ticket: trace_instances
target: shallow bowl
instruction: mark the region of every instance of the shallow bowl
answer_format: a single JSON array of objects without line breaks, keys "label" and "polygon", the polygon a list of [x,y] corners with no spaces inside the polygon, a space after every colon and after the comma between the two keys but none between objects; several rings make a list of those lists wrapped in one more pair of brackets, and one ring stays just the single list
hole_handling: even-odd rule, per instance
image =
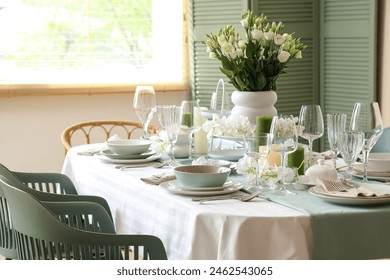
[{"label": "shallow bowl", "polygon": [[370,153],[369,156],[367,164],[367,169],[371,171],[382,172],[390,172],[390,153]]},{"label": "shallow bowl", "polygon": [[221,187],[226,181],[230,174],[231,170],[230,168],[224,167],[205,165],[190,165],[186,166],[179,166],[174,168],[174,172],[179,183],[182,187],[201,188]]},{"label": "shallow bowl", "polygon": [[152,143],[150,140],[136,139],[121,139],[119,140],[108,140],[106,143],[110,150],[114,153],[118,155],[139,155],[147,151]]}]

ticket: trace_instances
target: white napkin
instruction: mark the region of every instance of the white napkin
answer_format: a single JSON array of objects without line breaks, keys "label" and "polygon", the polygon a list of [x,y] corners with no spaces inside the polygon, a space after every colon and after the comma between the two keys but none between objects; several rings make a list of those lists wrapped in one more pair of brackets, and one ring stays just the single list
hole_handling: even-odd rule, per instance
[{"label": "white napkin", "polygon": [[164,173],[156,174],[150,177],[147,177],[141,178],[142,181],[149,184],[158,185],[164,182],[176,179],[176,177],[174,173],[172,172],[166,172]]},{"label": "white napkin", "polygon": [[[390,172],[380,172],[372,170],[367,170],[367,174],[368,176],[379,177],[390,177]],[[361,165],[354,165],[353,168],[356,173],[360,175],[363,175],[364,171],[363,170],[363,165],[359,164]]]},{"label": "white napkin", "polygon": [[360,185],[357,187],[351,187],[346,184],[341,182],[342,181],[337,181],[337,183],[342,184],[347,189],[344,191],[339,191],[329,184],[329,181],[319,179],[320,184],[323,189],[324,189],[326,193],[339,196],[348,197],[381,197],[390,196],[390,189],[388,190],[375,190],[367,185]]},{"label": "white napkin", "polygon": [[101,152],[102,152],[102,151],[107,149],[107,147],[99,147],[97,148],[92,148],[82,151],[80,151],[76,154],[81,155],[88,156],[92,156]]}]

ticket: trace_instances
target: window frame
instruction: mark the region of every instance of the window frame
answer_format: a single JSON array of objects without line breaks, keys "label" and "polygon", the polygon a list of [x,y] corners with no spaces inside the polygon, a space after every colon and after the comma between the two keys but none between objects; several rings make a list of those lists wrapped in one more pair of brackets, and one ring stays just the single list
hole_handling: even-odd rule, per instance
[{"label": "window frame", "polygon": [[[141,85],[147,85],[143,83],[138,84],[128,83],[92,83],[59,84],[55,83],[45,84],[27,84],[0,83],[0,97],[35,96],[66,95],[84,95],[107,94],[123,94],[135,91],[136,86]],[[189,61],[188,38],[187,5],[187,0],[182,0],[182,44],[183,52],[182,63],[183,67],[182,71],[183,75],[182,81],[174,83],[170,82],[162,83],[146,83],[149,85],[153,85],[156,91],[161,92],[187,92],[189,89]]]}]

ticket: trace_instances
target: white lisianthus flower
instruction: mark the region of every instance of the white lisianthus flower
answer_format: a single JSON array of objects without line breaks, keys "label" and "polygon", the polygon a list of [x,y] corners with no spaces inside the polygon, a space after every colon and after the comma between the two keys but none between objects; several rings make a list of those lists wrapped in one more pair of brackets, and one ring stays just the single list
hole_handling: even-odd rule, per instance
[{"label": "white lisianthus flower", "polygon": [[239,115],[235,115],[223,116],[221,119],[218,115],[214,114],[213,119],[205,122],[202,127],[205,132],[207,132],[209,137],[217,137],[221,136],[234,137],[240,137],[246,134],[254,132],[255,127],[249,121],[248,117],[246,117]]},{"label": "white lisianthus flower", "polygon": [[150,148],[157,153],[165,153],[165,152],[169,145],[169,140],[167,134],[168,133],[164,130],[157,135],[154,135],[150,136],[150,140],[152,141]]},{"label": "white lisianthus flower", "polygon": [[209,58],[214,59],[218,58],[217,57],[215,53],[214,52],[210,52],[209,54]]},{"label": "white lisianthus flower", "polygon": [[292,40],[292,36],[289,34],[285,33],[282,35],[285,39],[285,41],[291,41]]},{"label": "white lisianthus flower", "polygon": [[237,53],[235,49],[233,52],[232,50],[229,54],[229,56],[233,59],[235,59],[237,57]]},{"label": "white lisianthus flower", "polygon": [[280,45],[284,43],[285,39],[282,35],[278,34],[277,33],[274,37],[274,41],[276,45]]},{"label": "white lisianthus flower", "polygon": [[223,44],[227,42],[225,37],[223,36],[219,36],[217,39],[218,43],[222,46]]},{"label": "white lisianthus flower", "polygon": [[263,34],[263,31],[258,29],[253,29],[255,30],[252,30],[251,34],[253,39],[257,40],[258,41],[262,38]]},{"label": "white lisianthus flower", "polygon": [[248,19],[246,18],[244,19],[243,19],[240,21],[242,26],[245,28],[249,27],[248,26]]},{"label": "white lisianthus flower", "polygon": [[247,176],[255,176],[256,174],[256,168],[257,164],[256,160],[252,157],[249,157],[245,155],[243,158],[240,158],[237,164],[236,169],[238,174],[241,174],[247,177],[248,178]]},{"label": "white lisianthus flower", "polygon": [[278,54],[278,58],[279,62],[283,63],[287,62],[290,57],[290,53],[286,51],[281,51],[279,55]]},{"label": "white lisianthus flower", "polygon": [[239,48],[237,49],[236,50],[237,57],[239,57],[243,56],[243,52],[242,49]]},{"label": "white lisianthus flower", "polygon": [[264,34],[264,38],[269,41],[272,41],[274,37],[274,33],[270,31],[269,32],[265,32]]},{"label": "white lisianthus flower", "polygon": [[246,47],[246,42],[243,40],[239,40],[238,43],[239,48],[243,49],[244,48]]},{"label": "white lisianthus flower", "polygon": [[303,52],[299,51],[295,54],[295,58],[300,59],[302,58],[302,53]]},{"label": "white lisianthus flower", "polygon": [[227,42],[225,42],[221,47],[223,53],[228,54],[231,52],[232,52],[233,48],[234,48],[232,44]]}]

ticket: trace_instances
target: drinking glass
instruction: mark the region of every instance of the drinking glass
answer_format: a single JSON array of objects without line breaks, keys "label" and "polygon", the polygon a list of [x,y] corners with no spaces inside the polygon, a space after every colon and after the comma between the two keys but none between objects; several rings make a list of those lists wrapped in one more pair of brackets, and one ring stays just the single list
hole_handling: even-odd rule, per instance
[{"label": "drinking glass", "polygon": [[270,151],[272,138],[272,134],[266,133],[260,133],[255,135],[245,135],[244,138],[245,148],[245,152],[248,157],[252,157],[256,163],[256,171],[255,186],[261,189],[264,188],[259,185],[259,176],[261,168],[260,163],[262,158],[268,155],[269,151]]},{"label": "drinking glass", "polygon": [[180,117],[181,109],[179,106],[171,105],[160,105],[156,107],[157,117],[161,125],[167,133],[167,137],[170,143],[170,162],[172,163],[176,162],[174,154],[174,147],[177,141],[180,128]]},{"label": "drinking glass", "polygon": [[312,152],[312,146],[314,140],[319,138],[323,135],[324,131],[324,125],[322,111],[320,105],[303,105],[301,108],[299,118],[299,125],[303,127],[302,133],[300,136],[308,141],[309,147],[309,152]]},{"label": "drinking glass", "polygon": [[189,150],[189,158],[191,161],[192,157],[192,142],[193,134],[201,129],[200,122],[197,122],[196,119],[201,117],[201,113],[198,101],[182,101],[181,106],[181,118],[180,116],[181,122],[181,129],[188,134]]},{"label": "drinking glass", "polygon": [[148,126],[152,118],[155,111],[154,108],[156,105],[156,95],[153,86],[137,86],[136,89],[133,101],[133,107],[135,112],[137,116],[141,122],[143,127],[143,138],[146,139],[148,135]]},{"label": "drinking glass", "polygon": [[294,118],[292,115],[282,115],[278,116],[274,116],[271,124],[270,133],[273,134],[272,140],[272,144],[271,149],[275,152],[281,155],[282,175],[282,180],[281,187],[273,193],[280,195],[295,195],[295,193],[287,190],[286,186],[285,177],[287,165],[287,156],[297,150],[298,146],[298,133]]},{"label": "drinking glass", "polygon": [[375,144],[383,132],[383,125],[379,106],[377,102],[356,102],[353,110],[350,125],[350,129],[354,131],[364,132],[364,141],[362,150],[363,160],[364,175],[363,176],[363,182],[367,182],[367,165],[369,154],[372,148]]},{"label": "drinking glass", "polygon": [[347,118],[346,114],[327,114],[327,130],[328,140],[330,147],[330,148],[333,152],[334,153],[333,158],[334,167],[336,168],[336,161],[338,154],[337,139],[338,141],[338,134],[345,131],[346,119]]},{"label": "drinking glass", "polygon": [[345,178],[346,180],[351,181],[352,179],[352,165],[356,160],[362,150],[364,138],[364,133],[355,131],[345,131],[338,134],[338,138],[337,143],[338,149],[344,161],[347,163],[348,167]]}]

